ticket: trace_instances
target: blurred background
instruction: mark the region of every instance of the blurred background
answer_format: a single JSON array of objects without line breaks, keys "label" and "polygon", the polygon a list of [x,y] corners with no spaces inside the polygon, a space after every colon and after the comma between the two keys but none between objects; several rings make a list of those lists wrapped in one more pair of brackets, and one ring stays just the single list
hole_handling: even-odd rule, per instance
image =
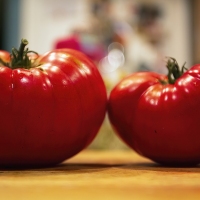
[{"label": "blurred background", "polygon": [[[82,51],[92,59],[96,64],[105,82],[107,88],[108,94],[115,84],[124,77],[133,72],[140,71],[155,71],[159,73],[166,73],[165,65],[166,61],[166,57],[175,57],[180,65],[185,63],[188,68],[194,64],[200,62],[200,41],[199,37],[200,25],[200,1],[196,0],[55,0],[0,0],[0,49],[4,49],[10,51],[12,47],[18,47],[21,39],[24,38],[28,39],[30,49],[35,50],[41,54],[56,48],[73,48]],[[99,149],[128,149],[113,131],[106,116],[105,120],[96,138],[88,148]]]}]

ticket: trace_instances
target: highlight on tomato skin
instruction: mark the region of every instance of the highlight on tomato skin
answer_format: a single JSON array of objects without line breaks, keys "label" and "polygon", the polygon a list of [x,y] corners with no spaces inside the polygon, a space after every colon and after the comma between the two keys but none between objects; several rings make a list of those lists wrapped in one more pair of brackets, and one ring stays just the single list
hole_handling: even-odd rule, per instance
[{"label": "highlight on tomato skin", "polygon": [[30,51],[27,47],[28,41],[23,39],[19,49],[12,48],[12,54],[0,51],[0,127],[0,167],[48,167],[58,164],[80,152],[90,144],[96,136],[105,116],[107,103],[107,95],[105,86],[103,80],[94,63],[86,56],[80,52],[68,49],[58,50],[48,52],[42,55],[38,55],[35,51]]},{"label": "highlight on tomato skin", "polygon": [[109,119],[113,128],[119,137],[131,148],[139,154],[156,162],[163,165],[178,166],[192,166],[200,163],[200,136],[199,131],[200,103],[200,65],[192,66],[188,71],[183,65],[181,70],[175,59],[170,59],[167,66],[169,71],[168,75],[164,75],[151,72],[138,72],[134,73],[120,81],[113,89],[110,94],[108,101],[108,113]]}]

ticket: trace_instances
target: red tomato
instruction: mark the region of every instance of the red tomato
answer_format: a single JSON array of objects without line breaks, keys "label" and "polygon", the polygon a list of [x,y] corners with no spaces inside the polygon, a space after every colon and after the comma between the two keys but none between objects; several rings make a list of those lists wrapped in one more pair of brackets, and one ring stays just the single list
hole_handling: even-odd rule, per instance
[{"label": "red tomato", "polygon": [[[34,61],[27,58],[30,52],[22,53],[13,52],[11,57],[12,61],[9,62],[9,66],[0,66],[0,166],[50,166],[61,162],[76,154],[89,145],[96,135],[101,125],[105,115],[107,101],[106,90],[102,79],[95,65],[83,54],[77,51],[68,49],[62,49],[49,52],[39,57]],[[22,60],[20,60],[20,55],[22,55]]]},{"label": "red tomato", "polygon": [[[124,79],[113,89],[110,95],[108,108],[109,118],[113,127],[124,142],[138,153],[156,162],[167,165],[194,165],[200,163],[200,79],[200,65],[195,65],[186,72],[182,72],[175,67],[175,68],[168,66],[169,71],[168,77],[166,76],[151,72],[141,72],[135,73]],[[176,64],[174,60],[172,60],[171,64]],[[174,80],[172,80],[172,73],[174,76]]]},{"label": "red tomato", "polygon": [[0,66],[2,66],[4,62],[5,64],[9,62],[10,62],[10,53],[6,51],[2,50],[0,50]]}]

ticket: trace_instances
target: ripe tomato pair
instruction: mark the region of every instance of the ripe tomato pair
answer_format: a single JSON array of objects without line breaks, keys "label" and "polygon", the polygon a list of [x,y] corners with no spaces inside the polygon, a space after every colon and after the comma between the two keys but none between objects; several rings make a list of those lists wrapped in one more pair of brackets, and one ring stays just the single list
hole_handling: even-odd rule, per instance
[{"label": "ripe tomato pair", "polygon": [[[13,48],[11,55],[7,52],[0,50],[0,166],[49,166],[59,163],[81,151],[94,139],[103,121],[107,107],[107,97],[105,85],[95,65],[83,54],[74,50],[62,49],[52,51],[40,56],[26,48],[27,40],[22,40],[19,50]],[[200,101],[200,65],[195,65],[185,72],[184,66],[180,69],[176,61],[171,58],[167,64],[169,72],[168,76],[163,75],[152,72],[141,72],[135,73],[125,78],[113,88],[108,100],[108,113],[111,124],[117,133],[124,142],[138,153],[159,163],[170,165],[191,165],[200,163],[200,129],[199,125]]]}]

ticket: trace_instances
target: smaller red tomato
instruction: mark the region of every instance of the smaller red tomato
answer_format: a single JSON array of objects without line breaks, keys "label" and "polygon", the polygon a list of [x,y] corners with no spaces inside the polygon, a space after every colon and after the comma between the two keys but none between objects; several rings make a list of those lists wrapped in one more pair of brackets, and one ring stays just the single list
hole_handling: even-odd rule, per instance
[{"label": "smaller red tomato", "polygon": [[113,127],[124,142],[141,155],[142,155],[156,162],[166,165],[194,165],[200,163],[200,128],[199,124],[200,114],[200,65],[194,66],[185,72],[184,65],[181,72],[177,64],[177,63],[174,59],[170,59],[167,66],[169,70],[168,76],[158,74],[151,72],[141,72],[135,73],[124,79],[113,89],[110,95],[108,109],[109,118]]}]

